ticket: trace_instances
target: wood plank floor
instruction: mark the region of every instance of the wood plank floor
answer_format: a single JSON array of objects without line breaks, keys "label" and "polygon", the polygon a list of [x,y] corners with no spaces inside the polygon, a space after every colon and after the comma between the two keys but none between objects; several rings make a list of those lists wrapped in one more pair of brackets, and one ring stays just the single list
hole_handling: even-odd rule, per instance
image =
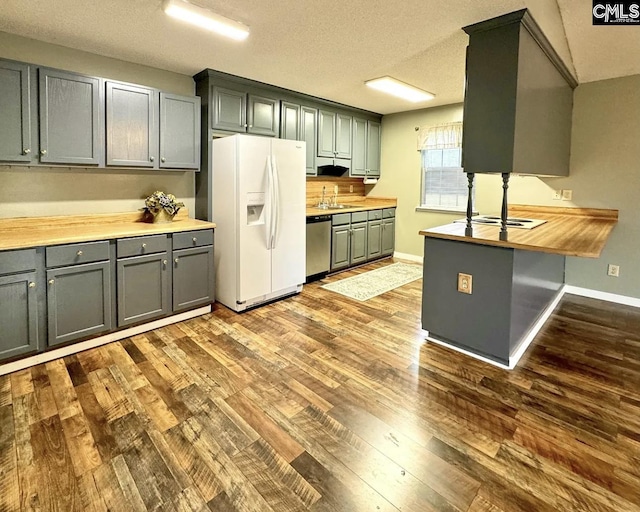
[{"label": "wood plank floor", "polygon": [[[219,305],[213,313],[0,378],[0,510],[81,511],[363,511],[459,511],[478,512],[523,511],[640,511],[640,310],[567,295],[516,369],[510,373],[423,341],[420,329],[421,280],[361,303],[321,289],[318,283],[306,286],[303,294],[238,316]],[[327,279],[334,280],[389,264],[387,260]]]}]

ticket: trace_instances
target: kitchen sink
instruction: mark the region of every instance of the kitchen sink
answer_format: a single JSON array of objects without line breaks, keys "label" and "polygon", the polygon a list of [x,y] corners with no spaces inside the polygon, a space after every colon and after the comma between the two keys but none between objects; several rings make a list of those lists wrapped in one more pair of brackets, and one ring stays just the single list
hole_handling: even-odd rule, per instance
[{"label": "kitchen sink", "polygon": [[324,210],[337,210],[351,208],[358,208],[358,206],[351,205],[345,204],[337,204],[333,205],[325,204],[320,204],[316,206],[316,208]]}]

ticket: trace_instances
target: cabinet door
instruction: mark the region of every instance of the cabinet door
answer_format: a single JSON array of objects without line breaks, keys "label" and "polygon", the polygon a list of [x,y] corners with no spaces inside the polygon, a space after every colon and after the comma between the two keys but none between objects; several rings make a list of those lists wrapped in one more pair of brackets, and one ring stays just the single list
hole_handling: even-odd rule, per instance
[{"label": "cabinet door", "polygon": [[245,92],[213,86],[212,95],[212,128],[222,130],[245,133],[247,128],[247,114],[246,116],[247,95]]},{"label": "cabinet door", "polygon": [[351,176],[364,176],[367,162],[367,121],[353,117],[352,157],[351,164]]},{"label": "cabinet door", "polygon": [[199,97],[193,97],[183,96],[160,92],[160,168],[200,169],[200,136],[201,132],[200,115],[201,101]]},{"label": "cabinet door", "polygon": [[169,290],[170,285],[167,252],[157,254],[121,259],[117,261],[117,292],[118,326],[124,326],[163,316],[171,311]]},{"label": "cabinet door", "polygon": [[305,141],[306,145],[306,175],[314,176],[317,175],[316,161],[317,147],[317,118],[318,114],[316,109],[308,107],[302,106],[301,109],[300,135],[299,140]]},{"label": "cabinet door", "polygon": [[322,110],[319,110],[318,115],[318,131],[317,156],[335,158],[335,137],[336,117],[336,113]]},{"label": "cabinet door", "polygon": [[40,68],[39,73],[39,105],[40,163],[53,163],[95,165],[99,165],[99,153],[102,149],[100,133],[100,82],[98,78],[88,77],[66,72]]},{"label": "cabinet door", "polygon": [[335,145],[336,157],[339,158],[350,159],[352,156],[352,117],[348,115],[338,114],[336,120],[336,136]]},{"label": "cabinet door", "polygon": [[351,256],[350,260],[351,264],[357,264],[366,261],[367,257],[367,224],[366,222],[351,224]]},{"label": "cabinet door", "polygon": [[381,124],[377,122],[368,121],[367,126],[367,135],[366,172],[367,176],[376,177],[380,177],[380,162],[381,140]]},{"label": "cabinet door", "polygon": [[368,224],[367,256],[367,259],[373,259],[378,257],[381,255],[382,229],[382,225],[381,221],[369,221]]},{"label": "cabinet door", "polygon": [[106,261],[47,270],[47,303],[48,325],[48,345],[52,346],[106,331],[111,329],[111,283],[110,262]]},{"label": "cabinet door", "polygon": [[17,162],[29,162],[31,158],[31,140],[30,69],[28,65],[15,62],[0,60],[0,161]]},{"label": "cabinet door", "polygon": [[156,166],[155,161],[158,151],[158,133],[156,108],[157,92],[152,89],[121,84],[107,81],[106,88],[107,166],[140,167],[152,168]]},{"label": "cabinet door", "polygon": [[281,106],[281,121],[280,138],[291,140],[304,140],[300,138],[300,106],[295,104],[282,101]]},{"label": "cabinet door", "polygon": [[208,304],[214,302],[214,279],[213,246],[195,248],[173,251],[173,312],[188,309],[200,305]]},{"label": "cabinet door", "polygon": [[37,327],[37,315],[36,272],[30,272],[0,277],[0,327],[0,360],[38,350]]},{"label": "cabinet door", "polygon": [[247,133],[276,137],[279,132],[279,100],[248,94],[248,124]]},{"label": "cabinet door", "polygon": [[395,246],[395,219],[384,219],[382,222],[381,252],[382,255],[388,255],[393,254]]},{"label": "cabinet door", "polygon": [[348,266],[350,262],[350,225],[332,227],[332,246],[331,269],[332,270],[343,268]]}]

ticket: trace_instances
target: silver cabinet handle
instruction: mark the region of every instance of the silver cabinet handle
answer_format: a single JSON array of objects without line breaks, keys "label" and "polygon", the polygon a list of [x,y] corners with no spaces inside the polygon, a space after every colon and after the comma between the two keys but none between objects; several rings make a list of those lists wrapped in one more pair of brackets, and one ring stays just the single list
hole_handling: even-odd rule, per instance
[{"label": "silver cabinet handle", "polygon": [[166,258],[164,261],[163,259],[163,265],[165,265],[166,266],[168,262],[167,262]]},{"label": "silver cabinet handle", "polygon": [[26,155],[30,154],[31,150],[28,148],[26,148],[23,150],[23,154]]},{"label": "silver cabinet handle", "polygon": [[165,157],[161,157],[161,161],[162,163],[166,162],[166,158]]},{"label": "silver cabinet handle", "polygon": [[147,244],[146,243],[142,243],[142,246],[141,246],[143,249],[146,248]]},{"label": "silver cabinet handle", "polygon": [[197,237],[193,237],[192,240],[194,243],[197,242]]},{"label": "silver cabinet handle", "polygon": [[47,151],[46,149],[41,149],[40,152],[41,155],[46,155]]},{"label": "silver cabinet handle", "polygon": [[245,123],[244,126],[246,129],[248,125]]},{"label": "silver cabinet handle", "polygon": [[179,262],[179,258],[175,258],[174,261],[176,264]]},{"label": "silver cabinet handle", "polygon": [[53,285],[55,281],[53,280],[55,279],[50,279],[48,282],[49,285]]},{"label": "silver cabinet handle", "polygon": [[83,251],[82,250],[78,250],[77,252],[77,256],[81,256],[83,255]]},{"label": "silver cabinet handle", "polygon": [[154,162],[155,159],[154,156],[150,156],[150,161],[153,162]]},{"label": "silver cabinet handle", "polygon": [[34,288],[36,287],[36,283],[34,282],[29,282],[28,287],[30,288]]}]

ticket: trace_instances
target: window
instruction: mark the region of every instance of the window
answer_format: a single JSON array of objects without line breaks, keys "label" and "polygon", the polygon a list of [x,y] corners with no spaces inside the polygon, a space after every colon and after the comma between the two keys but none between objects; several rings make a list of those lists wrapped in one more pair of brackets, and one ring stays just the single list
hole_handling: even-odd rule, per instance
[{"label": "window", "polygon": [[422,135],[418,142],[421,153],[421,170],[422,176],[421,199],[420,206],[426,208],[465,211],[467,202],[468,188],[467,177],[461,166],[461,147],[462,123],[450,123],[450,124],[431,127],[421,131]]}]

